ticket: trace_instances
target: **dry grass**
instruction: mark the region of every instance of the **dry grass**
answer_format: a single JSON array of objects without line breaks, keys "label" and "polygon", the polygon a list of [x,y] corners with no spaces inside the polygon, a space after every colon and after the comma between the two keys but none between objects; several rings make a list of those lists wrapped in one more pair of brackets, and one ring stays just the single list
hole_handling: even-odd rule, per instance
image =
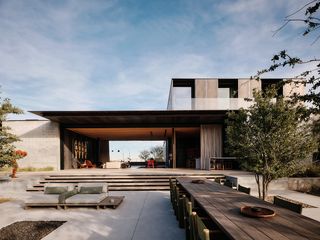
[{"label": "dry grass", "polygon": [[53,171],[54,169],[53,167],[37,168],[31,167],[28,167],[24,168],[18,168],[18,172],[32,172],[47,171]]},{"label": "dry grass", "polygon": [[6,202],[13,200],[10,198],[1,198],[0,196],[0,204]]}]

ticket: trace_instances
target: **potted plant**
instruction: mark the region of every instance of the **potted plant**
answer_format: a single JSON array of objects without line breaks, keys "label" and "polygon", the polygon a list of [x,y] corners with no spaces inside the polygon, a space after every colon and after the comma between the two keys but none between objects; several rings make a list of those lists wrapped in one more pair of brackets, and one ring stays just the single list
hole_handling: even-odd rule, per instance
[{"label": "potted plant", "polygon": [[13,164],[12,172],[11,177],[12,178],[16,178],[16,173],[18,168],[17,159],[23,158],[23,157],[27,156],[27,152],[22,150],[16,150],[15,153],[17,157],[14,161]]}]

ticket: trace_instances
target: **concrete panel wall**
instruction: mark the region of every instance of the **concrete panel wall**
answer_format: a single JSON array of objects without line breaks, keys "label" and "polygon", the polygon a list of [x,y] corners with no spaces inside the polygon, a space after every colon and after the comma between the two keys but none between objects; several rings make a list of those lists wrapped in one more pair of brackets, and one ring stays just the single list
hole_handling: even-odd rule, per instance
[{"label": "concrete panel wall", "polygon": [[[296,93],[296,94],[303,95],[304,95],[305,91],[305,86],[302,84],[296,84],[293,82],[289,83],[291,84],[285,84],[283,88],[283,95],[284,97],[288,97]],[[301,80],[300,78],[299,80]]]},{"label": "concrete panel wall", "polygon": [[[253,90],[255,89],[260,91],[262,89],[261,80],[251,80],[250,83],[250,87],[251,91],[250,91],[252,95]],[[250,97],[252,97],[251,95]]]},{"label": "concrete panel wall", "polygon": [[212,80],[207,80],[207,94],[206,98],[217,98],[218,96],[218,79],[210,79]]},{"label": "concrete panel wall", "polygon": [[248,78],[249,79],[238,79],[238,98],[249,98],[253,97],[253,93],[252,95],[254,89],[259,90],[261,90],[261,83],[260,79],[259,81],[252,79],[252,80]]},{"label": "concrete panel wall", "polygon": [[195,97],[198,98],[217,98],[218,92],[218,79],[196,79],[195,82]]},{"label": "concrete panel wall", "polygon": [[60,170],[60,133],[58,124],[50,121],[39,121],[36,120],[32,121],[7,121],[2,124],[11,128],[12,133],[13,133],[20,137],[21,141],[15,144],[18,149],[25,150],[28,154],[25,158],[18,160],[19,167],[34,167],[39,168],[48,167],[52,167],[56,170]]},{"label": "concrete panel wall", "polygon": [[206,86],[207,80],[197,80],[196,78],[195,83],[195,97],[198,98],[205,98],[206,96]]}]

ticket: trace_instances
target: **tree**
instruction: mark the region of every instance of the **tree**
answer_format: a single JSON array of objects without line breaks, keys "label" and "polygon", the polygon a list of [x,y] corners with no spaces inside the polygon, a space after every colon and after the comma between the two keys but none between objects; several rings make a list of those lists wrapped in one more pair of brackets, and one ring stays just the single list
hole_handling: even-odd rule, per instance
[{"label": "tree", "polygon": [[10,128],[2,125],[3,121],[6,121],[8,113],[9,114],[19,114],[23,113],[23,111],[17,107],[13,106],[8,98],[2,99],[0,96],[0,168],[1,168],[7,165],[9,166],[13,166],[17,163],[14,161],[23,157],[19,152],[16,152],[13,143],[19,141],[19,138],[15,135],[11,133],[10,132]]},{"label": "tree", "polygon": [[[302,83],[311,87],[305,95],[298,95],[296,94],[292,96],[292,100],[296,102],[299,101],[303,101],[310,104],[310,106],[307,110],[307,114],[312,115],[320,115],[320,97],[319,93],[320,87],[320,58],[316,56],[304,60],[298,57],[294,57],[285,50],[283,50],[273,56],[271,60],[273,64],[269,67],[259,71],[255,77],[258,79],[263,73],[274,71],[279,68],[284,67],[294,68],[298,65],[304,65],[310,68],[294,78],[300,80],[296,81],[297,84]],[[306,36],[312,33],[317,33],[320,28],[320,18],[319,14],[320,4],[320,0],[312,0],[291,14],[285,17],[285,23],[280,28],[275,31],[275,35],[278,33],[291,22],[300,22],[304,24],[305,28],[303,35]],[[318,137],[318,141],[320,145],[320,118],[315,118],[313,130]],[[304,10],[304,17],[296,17],[296,15]],[[312,44],[316,44],[320,37],[319,33]],[[289,79],[284,83],[291,83],[293,80]]]},{"label": "tree", "polygon": [[258,188],[259,194],[259,198],[265,199],[267,196],[269,183],[273,180],[283,177],[290,176],[300,170],[303,165],[303,160],[311,153],[314,148],[313,136],[310,130],[310,126],[303,122],[303,115],[300,107],[295,107],[293,103],[280,97],[275,100],[276,92],[276,88],[270,88],[265,93],[254,90],[254,102],[252,106],[246,110],[241,108],[238,112],[229,112],[228,115],[226,132],[227,136],[227,148],[229,153],[239,158],[243,168],[254,173]]},{"label": "tree", "polygon": [[144,150],[140,152],[139,157],[141,159],[145,161],[147,161],[148,160],[150,156],[150,152],[148,150]]},{"label": "tree", "polygon": [[163,153],[164,155],[163,147],[161,146],[153,146],[155,147],[151,147],[150,152],[153,157],[156,161],[164,161],[164,157]]},{"label": "tree", "polygon": [[146,161],[151,157],[152,157],[157,161],[164,161],[164,154],[163,147],[161,146],[154,146],[149,149],[151,150],[144,150],[140,152],[139,157],[141,159],[145,161]]}]

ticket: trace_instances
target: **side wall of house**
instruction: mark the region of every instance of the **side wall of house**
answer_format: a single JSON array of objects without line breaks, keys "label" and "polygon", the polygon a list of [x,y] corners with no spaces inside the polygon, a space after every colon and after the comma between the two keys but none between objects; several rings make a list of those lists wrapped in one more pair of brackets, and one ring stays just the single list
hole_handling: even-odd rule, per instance
[{"label": "side wall of house", "polygon": [[21,141],[15,143],[16,147],[27,152],[28,154],[25,158],[18,160],[19,167],[34,167],[36,168],[53,167],[55,171],[60,169],[60,135],[59,124],[50,121],[34,120],[29,120],[25,121],[7,121],[2,124],[11,128],[11,132],[17,135],[21,140]]}]

